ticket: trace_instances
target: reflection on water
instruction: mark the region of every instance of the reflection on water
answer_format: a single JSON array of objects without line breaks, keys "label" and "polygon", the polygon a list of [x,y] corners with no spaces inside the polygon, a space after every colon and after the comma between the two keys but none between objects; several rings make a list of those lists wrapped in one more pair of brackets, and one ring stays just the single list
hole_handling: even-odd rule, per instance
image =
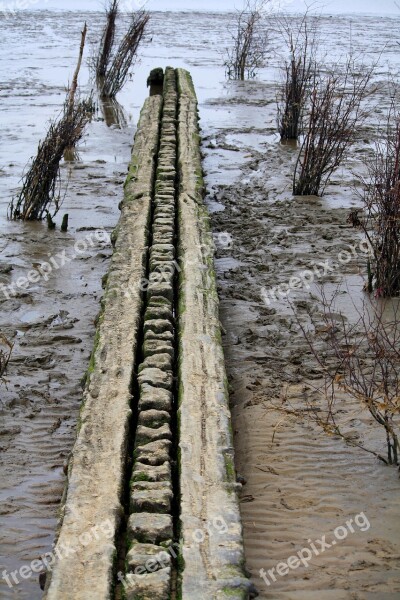
[{"label": "reflection on water", "polygon": [[[118,218],[118,210],[135,127],[143,101],[148,94],[147,79],[151,68],[171,66],[188,68],[192,73],[199,99],[205,158],[209,186],[230,183],[242,177],[242,169],[250,160],[249,149],[279,154],[282,168],[280,173],[270,174],[267,167],[259,175],[271,181],[271,197],[275,187],[281,193],[283,177],[290,183],[289,165],[296,148],[281,146],[276,135],[275,81],[279,62],[279,40],[271,33],[274,49],[267,68],[260,72],[260,82],[225,82],[221,51],[228,43],[228,16],[223,14],[154,13],[150,26],[153,42],[146,45],[134,75],[115,102],[100,103],[101,118],[93,118],[79,147],[79,159],[62,166],[64,204],[58,219],[68,211],[70,223],[69,234],[51,233],[41,224],[7,222],[6,208],[11,197],[19,187],[21,175],[46,131],[48,121],[60,112],[65,98],[65,89],[72,76],[83,22],[87,20],[89,42],[96,42],[102,27],[102,14],[73,12],[23,12],[17,17],[5,20],[0,14],[0,139],[0,208],[1,262],[13,266],[9,275],[0,274],[0,284],[8,285],[26,274],[34,264],[64,251],[71,256],[75,242],[93,228],[112,229]],[[93,321],[99,307],[101,275],[107,270],[109,249],[96,246],[85,256],[76,257],[65,269],[54,273],[48,281],[41,280],[11,302],[0,301],[0,324],[11,332],[19,331],[12,371],[14,379],[7,392],[2,391],[0,410],[4,437],[0,438],[3,451],[1,467],[2,495],[0,571],[17,569],[50,550],[56,524],[57,505],[64,483],[61,467],[73,443],[81,393],[78,381],[85,370],[93,340],[94,328]],[[376,57],[383,51],[379,76],[384,80],[388,62],[398,67],[398,18],[322,17],[322,37],[328,56],[333,60],[347,49],[351,21],[353,47],[359,45],[366,56]],[[22,582],[13,591],[0,581],[0,597],[38,600],[41,596],[36,577]],[[58,315],[68,315],[67,330],[55,343],[48,324],[60,321]],[[80,77],[82,94],[90,92],[88,67],[84,63]],[[342,193],[330,196],[337,205],[347,200]],[[224,206],[211,196],[210,205],[216,210]],[[371,125],[378,121],[374,113]],[[258,172],[255,164],[254,183]]]},{"label": "reflection on water", "polygon": [[127,127],[127,118],[124,109],[118,102],[116,99],[99,99],[102,114],[105,122],[108,127],[115,127],[121,129]]},{"label": "reflection on water", "polygon": [[322,287],[318,285],[312,285],[312,291],[319,297],[323,297],[325,303],[329,305],[329,310],[332,310],[341,315],[352,325],[359,323],[362,318],[373,327],[373,323],[378,319],[390,326],[390,324],[398,322],[400,317],[400,298],[380,298],[368,293],[364,290],[365,280],[361,275],[347,275],[345,279],[341,279],[339,283],[324,283]]}]

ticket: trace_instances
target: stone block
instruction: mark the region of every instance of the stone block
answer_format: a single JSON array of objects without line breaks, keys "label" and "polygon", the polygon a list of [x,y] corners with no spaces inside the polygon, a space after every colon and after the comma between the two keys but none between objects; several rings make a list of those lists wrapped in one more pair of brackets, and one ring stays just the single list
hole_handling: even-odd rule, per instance
[{"label": "stone block", "polygon": [[142,543],[148,543],[156,545],[167,542],[173,538],[173,523],[172,518],[170,515],[147,513],[135,513],[130,516],[128,523],[128,534],[130,539],[138,541]]},{"label": "stone block", "polygon": [[157,388],[151,385],[145,383],[141,385],[139,404],[139,410],[158,410],[170,412],[172,407],[172,392],[162,388]]}]

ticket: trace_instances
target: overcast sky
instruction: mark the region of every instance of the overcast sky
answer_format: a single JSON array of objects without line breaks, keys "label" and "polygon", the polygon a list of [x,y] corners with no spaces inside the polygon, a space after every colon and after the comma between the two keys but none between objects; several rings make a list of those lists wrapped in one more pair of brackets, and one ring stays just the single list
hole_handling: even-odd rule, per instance
[{"label": "overcast sky", "polygon": [[[400,10],[397,8],[395,0],[322,0],[321,2],[325,7],[324,12],[332,13],[357,12],[381,14],[400,14]],[[229,10],[242,5],[242,0],[147,0],[147,6],[149,10]],[[78,10],[94,10],[101,9],[104,4],[104,0],[24,0],[25,5],[30,5],[30,8],[52,8]],[[288,10],[294,11],[304,9],[304,0],[270,0],[276,4],[279,3]],[[138,6],[142,0],[121,0],[121,4],[125,3],[129,6]],[[2,4],[14,4],[18,7],[18,2],[14,0],[7,2],[3,0],[0,4],[0,9]]]}]

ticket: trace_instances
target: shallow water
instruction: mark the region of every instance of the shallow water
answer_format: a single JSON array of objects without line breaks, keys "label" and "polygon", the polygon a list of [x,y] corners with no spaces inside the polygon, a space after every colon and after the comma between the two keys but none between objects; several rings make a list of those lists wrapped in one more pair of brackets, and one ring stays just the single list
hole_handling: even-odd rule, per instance
[{"label": "shallow water", "polygon": [[[70,262],[10,300],[0,294],[0,327],[16,342],[8,377],[8,389],[0,389],[1,502],[0,527],[0,569],[15,570],[50,550],[56,525],[57,507],[65,480],[61,469],[73,442],[81,395],[80,380],[85,371],[93,341],[94,323],[101,295],[101,278],[107,269],[111,246],[94,234],[103,229],[110,233],[116,223],[135,125],[146,94],[146,79],[151,68],[170,65],[191,70],[199,99],[210,207],[217,212],[225,207],[224,187],[247,181],[249,190],[256,189],[260,180],[268,181],[269,199],[290,198],[290,178],[295,149],[281,146],[275,134],[275,84],[280,53],[275,35],[268,68],[260,72],[260,81],[241,83],[225,81],[221,53],[226,43],[228,16],[221,14],[167,13],[153,15],[151,26],[152,43],[147,43],[133,77],[118,98],[122,111],[121,127],[112,123],[100,107],[79,148],[80,162],[62,165],[63,182],[70,180],[58,219],[68,211],[71,226],[67,234],[49,231],[41,224],[10,223],[5,217],[8,202],[15,193],[28,160],[33,155],[50,119],[59,113],[75,65],[82,24],[87,19],[90,41],[95,40],[101,23],[100,13],[46,12],[23,13],[17,18],[0,21],[0,140],[0,266],[12,266],[11,273],[0,271],[0,284],[8,286],[35,266],[65,251]],[[398,19],[337,17],[322,19],[324,42],[331,57],[340,55],[350,43],[350,21],[352,25],[352,45],[360,44],[375,57],[383,50],[380,78],[384,79],[387,61],[398,67]],[[245,532],[250,569],[256,570],[273,551],[273,546],[258,544],[245,510]],[[36,575],[9,590],[3,580],[0,584],[0,598],[39,599],[41,595]],[[331,187],[324,201],[329,206],[350,205],[355,201],[350,187]],[[261,505],[250,514],[251,521],[263,527],[273,497],[264,491]],[[255,472],[245,446],[250,437],[245,426],[238,443],[239,461],[248,466],[250,481]],[[221,278],[226,271],[234,273],[242,264],[236,259],[225,259],[217,263]],[[381,515],[382,530],[390,529],[393,517],[390,511]],[[80,79],[83,90],[89,90],[87,65],[83,66]],[[86,252],[76,253],[76,241],[86,242]],[[379,122],[379,111],[371,112],[370,126]],[[381,473],[373,492],[384,486]],[[243,197],[245,203],[253,201],[253,192]],[[255,483],[265,487],[269,482],[257,479]],[[269,167],[269,157],[273,157],[274,170]],[[227,318],[236,321],[233,311]],[[258,432],[253,439],[258,444]]]}]

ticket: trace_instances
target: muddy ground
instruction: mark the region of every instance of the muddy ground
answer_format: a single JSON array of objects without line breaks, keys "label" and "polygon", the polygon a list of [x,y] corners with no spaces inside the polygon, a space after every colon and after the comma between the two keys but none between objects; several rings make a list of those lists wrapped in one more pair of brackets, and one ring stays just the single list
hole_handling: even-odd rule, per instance
[{"label": "muddy ground", "polygon": [[[317,286],[292,293],[289,299],[266,305],[260,290],[286,282],[298,272],[327,259],[337,266],[324,280],[329,294],[341,284],[336,310],[344,310],[350,320],[362,303],[365,260],[360,252],[348,265],[338,264],[339,252],[360,240],[346,222],[349,207],[357,205],[351,169],[357,170],[387,101],[381,97],[345,169],[338,171],[324,198],[293,199],[290,192],[295,148],[280,145],[276,133],[276,89],[278,57],[271,51],[268,65],[256,82],[225,82],[221,53],[227,38],[227,16],[202,13],[155,15],[152,22],[153,42],[146,45],[135,75],[119,98],[124,110],[121,130],[100,108],[81,145],[79,161],[62,167],[64,181],[71,175],[62,210],[70,214],[70,232],[49,234],[44,226],[6,222],[6,207],[50,117],[58,113],[76,60],[77,43],[83,19],[89,22],[89,38],[100,24],[100,16],[45,11],[8,22],[2,40],[1,87],[0,210],[0,283],[5,287],[63,250],[73,260],[8,301],[0,292],[0,328],[16,342],[8,374],[9,385],[0,389],[1,504],[0,523],[0,569],[15,570],[51,550],[64,481],[63,466],[74,440],[81,397],[80,381],[88,365],[101,293],[101,278],[107,270],[111,246],[94,235],[100,231],[110,232],[117,221],[119,203],[137,116],[147,91],[145,83],[150,69],[169,64],[191,70],[199,98],[209,205],[218,249],[216,258],[227,364],[232,396],[237,466],[243,485],[241,499],[247,562],[262,599],[393,600],[400,595],[398,474],[369,455],[324,435],[312,424],[284,418],[278,409],[284,397],[297,404],[306,397],[313,400],[321,380],[297,323],[310,324],[309,313],[320,327],[315,339],[324,337]],[[379,79],[386,80],[387,61],[398,65],[397,19],[325,17],[323,37],[331,56],[346,43],[352,23],[352,44],[362,44],[375,57],[385,48]],[[363,511],[371,523],[312,560],[312,565],[292,570],[268,586],[259,578],[259,569],[270,569],[324,534],[331,540],[333,530]],[[347,404],[343,413],[350,433],[357,432],[377,449],[382,449],[382,434],[370,431],[369,418]],[[41,594],[36,576],[10,589],[0,581],[0,598],[39,600]],[[75,253],[75,243],[90,236],[93,241],[81,255]]]},{"label": "muddy ground", "polygon": [[[205,142],[206,165],[213,151],[230,152],[232,157],[238,152],[244,153],[248,161],[232,185],[214,185],[208,198],[217,245],[220,240],[216,261],[226,357],[230,386],[238,473],[243,483],[241,500],[247,564],[263,599],[307,600],[311,598],[343,600],[394,599],[400,595],[400,532],[398,516],[399,475],[396,467],[386,467],[373,456],[334,437],[329,437],[312,421],[286,415],[280,408],[300,408],[307,415],[307,407],[320,399],[324,381],[319,367],[300,326],[306,327],[317,348],[323,347],[327,331],[321,297],[322,290],[330,297],[337,295],[331,317],[341,327],[341,313],[352,324],[367,297],[363,291],[366,267],[366,256],[358,234],[347,222],[349,207],[358,203],[351,186],[351,172],[345,168],[342,187],[330,186],[325,198],[292,198],[290,191],[296,148],[266,141],[261,153],[242,144],[253,133],[234,129]],[[333,531],[362,512],[371,526],[364,525],[311,560],[308,567],[303,565],[267,583],[260,577],[260,569],[267,571],[325,535],[328,543],[335,539]],[[339,410],[343,431],[352,439],[385,454],[385,436],[369,416],[347,398],[343,398]],[[330,264],[330,272],[283,298],[277,293],[277,302],[266,291],[317,265]],[[341,252],[356,247],[352,260],[343,265]]]},{"label": "muddy ground", "polygon": [[[75,438],[76,422],[82,397],[82,379],[87,367],[93,344],[96,317],[102,292],[101,277],[106,271],[112,248],[108,238],[112,228],[106,223],[115,220],[115,210],[106,208],[107,197],[104,186],[97,208],[109,213],[108,219],[97,219],[98,227],[91,225],[74,226],[70,233],[53,232],[50,240],[44,241],[43,225],[23,227],[16,223],[2,253],[0,281],[5,291],[0,294],[0,329],[14,344],[6,379],[0,390],[0,434],[1,502],[0,519],[2,568],[10,572],[50,551],[53,542],[59,504],[65,481],[63,469]],[[0,598],[28,597],[37,599],[42,595],[35,577],[9,590],[2,581]],[[27,290],[7,287],[32,271],[40,272],[46,262],[54,267],[51,274],[45,266],[39,281]],[[95,175],[96,165],[82,164],[80,172]],[[78,221],[79,206],[70,206],[73,223]],[[120,175],[113,174],[112,179],[115,187],[121,183]],[[99,181],[94,177],[93,194],[99,191]],[[21,250],[29,248],[27,255],[21,256]],[[51,259],[58,265],[57,270]]]}]

